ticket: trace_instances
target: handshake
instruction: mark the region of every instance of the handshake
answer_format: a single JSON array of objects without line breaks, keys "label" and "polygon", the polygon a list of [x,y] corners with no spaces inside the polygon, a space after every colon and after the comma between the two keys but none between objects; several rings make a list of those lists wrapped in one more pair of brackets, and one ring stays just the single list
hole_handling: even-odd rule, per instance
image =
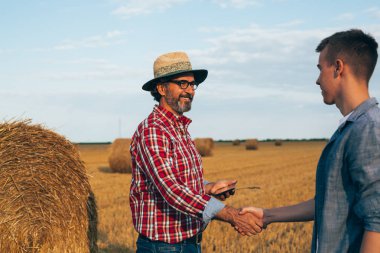
[{"label": "handshake", "polygon": [[229,206],[226,206],[216,215],[216,219],[224,221],[230,223],[233,228],[242,235],[246,236],[250,236],[255,235],[261,232],[266,226],[264,219],[264,213],[263,209],[254,207],[248,207],[241,209],[237,209]]},{"label": "handshake", "polygon": [[[237,209],[226,205],[221,211],[216,214],[215,219],[223,221],[230,223],[236,231],[245,236],[250,236],[255,235],[261,232],[266,226],[264,216],[264,210],[261,208],[252,207],[248,207]],[[206,192],[209,194],[222,201],[228,198],[235,193],[236,180],[221,180],[207,185],[206,186]]]}]

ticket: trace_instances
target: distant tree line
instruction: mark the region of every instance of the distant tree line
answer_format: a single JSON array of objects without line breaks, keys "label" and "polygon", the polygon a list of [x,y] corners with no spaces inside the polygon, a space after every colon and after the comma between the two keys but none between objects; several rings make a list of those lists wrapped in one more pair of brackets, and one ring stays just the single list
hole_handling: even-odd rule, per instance
[{"label": "distant tree line", "polygon": [[[323,141],[327,141],[330,139],[326,138],[312,138],[308,139],[304,138],[305,139],[259,139],[260,142],[273,142],[279,140],[283,141],[284,142],[309,142],[313,141],[318,142]],[[222,142],[220,143],[227,142],[231,142],[235,140],[218,140],[215,142]],[[247,140],[245,139],[238,139],[242,142],[244,142]]]}]

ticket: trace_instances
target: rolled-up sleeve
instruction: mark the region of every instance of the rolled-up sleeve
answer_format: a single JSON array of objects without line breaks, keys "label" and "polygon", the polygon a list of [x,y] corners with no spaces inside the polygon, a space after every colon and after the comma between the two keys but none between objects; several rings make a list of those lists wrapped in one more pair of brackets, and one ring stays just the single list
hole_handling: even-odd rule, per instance
[{"label": "rolled-up sleeve", "polygon": [[354,185],[357,190],[354,210],[357,216],[363,220],[365,230],[380,232],[380,125],[373,122],[366,122],[366,124],[359,125],[350,137],[350,143],[347,154],[348,166]]},{"label": "rolled-up sleeve", "polygon": [[225,207],[225,204],[213,197],[212,196],[206,207],[203,213],[203,220],[205,224],[209,223],[216,215],[218,213]]}]

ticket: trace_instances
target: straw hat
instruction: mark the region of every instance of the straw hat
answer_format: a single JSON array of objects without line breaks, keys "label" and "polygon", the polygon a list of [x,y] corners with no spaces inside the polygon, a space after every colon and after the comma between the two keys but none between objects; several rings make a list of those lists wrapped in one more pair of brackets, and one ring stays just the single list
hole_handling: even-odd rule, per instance
[{"label": "straw hat", "polygon": [[182,73],[193,73],[195,81],[199,83],[203,82],[207,78],[208,71],[204,69],[193,70],[191,65],[190,60],[186,53],[182,52],[173,52],[165,54],[160,56],[155,60],[153,68],[154,74],[154,78],[143,85],[142,88],[143,90],[150,91],[154,89],[157,82],[162,78],[166,79],[170,77],[175,76]]}]

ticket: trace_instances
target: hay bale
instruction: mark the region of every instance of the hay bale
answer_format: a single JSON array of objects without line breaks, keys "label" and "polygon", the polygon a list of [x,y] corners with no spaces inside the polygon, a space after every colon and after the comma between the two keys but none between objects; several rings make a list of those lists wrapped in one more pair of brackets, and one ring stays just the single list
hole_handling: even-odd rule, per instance
[{"label": "hay bale", "polygon": [[240,141],[239,139],[235,139],[237,140],[233,140],[232,143],[233,146],[239,146],[241,142]]},{"label": "hay bale", "polygon": [[258,148],[258,140],[256,139],[250,139],[246,140],[245,144],[246,150],[257,150]]},{"label": "hay bale", "polygon": [[195,146],[197,150],[202,157],[211,156],[212,156],[212,150],[214,146],[214,142],[212,138],[197,138],[195,139],[194,140]]},{"label": "hay bale", "polygon": [[211,148],[212,150],[214,147],[214,142],[212,138],[203,138],[207,141],[205,142],[208,142],[208,144]]},{"label": "hay bale", "polygon": [[282,146],[282,140],[278,139],[276,141],[275,139],[274,145],[277,146]]},{"label": "hay bale", "polygon": [[113,172],[124,173],[131,173],[132,170],[131,159],[130,149],[131,139],[125,138],[117,138],[119,139],[115,139],[111,146],[111,153],[109,157],[109,164],[110,168]]},{"label": "hay bale", "polygon": [[0,183],[1,187],[0,196],[0,252],[57,253],[73,252],[84,253],[98,251],[96,243],[97,235],[96,227],[97,220],[95,200],[89,183],[84,164],[81,160],[75,147],[63,137],[38,125],[31,125],[29,121],[0,123]]}]

